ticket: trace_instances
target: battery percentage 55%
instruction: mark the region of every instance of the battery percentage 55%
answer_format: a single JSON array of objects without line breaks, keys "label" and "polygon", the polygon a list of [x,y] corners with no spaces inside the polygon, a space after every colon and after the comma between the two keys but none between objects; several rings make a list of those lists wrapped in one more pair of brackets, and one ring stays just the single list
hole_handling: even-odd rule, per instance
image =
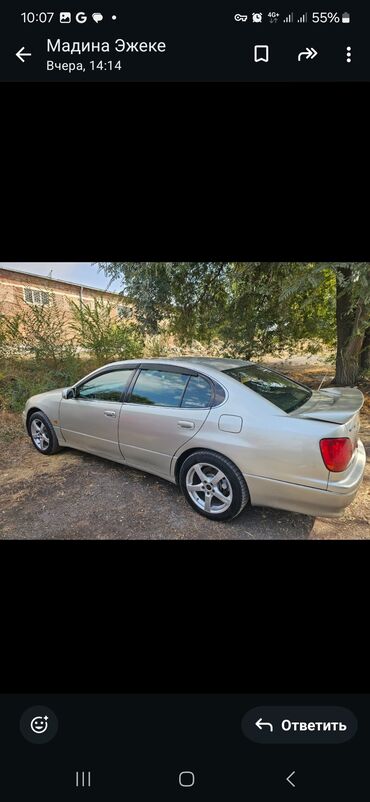
[{"label": "battery percentage 55%", "polygon": [[341,15],[337,11],[331,12],[333,11],[328,11],[318,12],[314,11],[316,12],[312,12],[312,23],[341,23]]}]

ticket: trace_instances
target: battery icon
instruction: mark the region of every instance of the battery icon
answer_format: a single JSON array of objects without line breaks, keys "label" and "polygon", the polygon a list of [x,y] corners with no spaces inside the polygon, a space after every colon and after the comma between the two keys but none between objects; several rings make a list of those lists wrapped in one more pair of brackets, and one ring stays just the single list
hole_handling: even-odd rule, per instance
[{"label": "battery icon", "polygon": [[350,14],[348,12],[344,12],[342,15],[342,22],[345,23],[349,23],[350,21]]}]

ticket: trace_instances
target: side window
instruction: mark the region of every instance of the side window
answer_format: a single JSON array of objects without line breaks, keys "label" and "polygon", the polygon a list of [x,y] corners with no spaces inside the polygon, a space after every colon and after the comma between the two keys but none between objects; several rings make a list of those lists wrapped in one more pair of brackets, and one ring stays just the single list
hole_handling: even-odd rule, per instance
[{"label": "side window", "polygon": [[184,394],[183,401],[182,399],[181,407],[196,408],[208,408],[211,406],[213,397],[213,389],[211,383],[206,379],[200,376],[191,376]]},{"label": "side window", "polygon": [[214,400],[214,406],[217,406],[221,404],[225,401],[225,397],[226,397],[224,389],[216,382],[214,384],[215,395]]},{"label": "side window", "polygon": [[139,375],[128,402],[140,404],[176,407],[180,406],[184,390],[187,384],[189,376],[185,374],[152,369],[154,370],[142,370]]},{"label": "side window", "polygon": [[89,400],[93,400],[114,401],[119,402],[123,393],[127,387],[134,373],[133,369],[117,370],[100,374],[89,380],[79,387],[77,393],[77,398],[83,398]]}]

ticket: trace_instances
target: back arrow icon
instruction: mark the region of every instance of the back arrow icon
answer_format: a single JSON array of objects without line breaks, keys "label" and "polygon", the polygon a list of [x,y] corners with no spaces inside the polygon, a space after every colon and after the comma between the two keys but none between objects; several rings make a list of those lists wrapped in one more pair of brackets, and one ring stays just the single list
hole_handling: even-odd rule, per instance
[{"label": "back arrow icon", "polygon": [[312,59],[319,53],[313,48],[311,48],[307,47],[305,51],[300,52],[298,56],[298,62],[299,60],[300,62],[303,55],[306,59],[306,60],[310,58]]},{"label": "back arrow icon", "polygon": [[24,56],[29,56],[33,55],[31,53],[23,52],[24,51],[24,47],[23,45],[15,55],[24,63],[25,59],[24,60]]},{"label": "back arrow icon", "polygon": [[286,778],[287,782],[289,782],[291,786],[295,788],[296,787],[294,783],[292,782],[290,778],[295,774],[295,771],[294,771],[287,777]]}]

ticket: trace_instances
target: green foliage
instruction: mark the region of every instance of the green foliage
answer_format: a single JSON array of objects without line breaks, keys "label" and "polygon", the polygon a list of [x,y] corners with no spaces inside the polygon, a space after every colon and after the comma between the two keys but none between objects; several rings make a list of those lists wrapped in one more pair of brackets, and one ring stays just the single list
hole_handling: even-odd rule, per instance
[{"label": "green foliage", "polygon": [[17,312],[13,317],[9,318],[0,312],[0,358],[8,357],[21,351],[22,350],[21,345],[22,337],[20,333],[20,329],[21,315]]},{"label": "green foliage", "polygon": [[112,361],[116,359],[125,359],[134,358],[141,353],[143,345],[143,337],[136,324],[116,317],[116,308],[112,303],[96,297],[93,304],[69,302],[74,321],[70,325],[75,334],[77,343],[96,358],[102,362]]},{"label": "green foliage", "polygon": [[116,263],[100,263],[100,268],[113,279],[121,278],[124,289],[135,305],[138,321],[152,333],[157,333],[160,323],[167,320],[171,332],[176,335],[181,343],[190,343],[194,338],[208,345],[216,338],[224,341],[224,356],[259,357],[269,352],[277,353],[283,349],[294,351],[303,344],[308,352],[313,353],[323,344],[331,348],[336,347],[336,383],[355,384],[359,371],[369,368],[369,343],[364,344],[370,330],[370,263],[336,263],[206,262]]},{"label": "green foliage", "polygon": [[[71,303],[73,322],[69,323],[54,301],[41,307],[22,303],[12,319],[0,314],[0,409],[20,411],[29,396],[59,386],[68,386],[105,362],[142,356],[176,356],[185,353],[258,358],[269,352],[277,354],[284,349],[292,353],[302,349],[313,354],[325,345],[331,348],[337,344],[337,383],[355,383],[361,362],[362,371],[369,369],[370,329],[370,263],[176,262],[118,263],[101,263],[100,268],[113,279],[121,278],[125,294],[135,306],[135,323],[117,317],[114,305],[98,298],[93,305]],[[94,357],[93,364],[81,359],[78,349]]]},{"label": "green foliage", "polygon": [[0,411],[21,412],[27,399],[33,395],[60,387],[70,386],[99,366],[95,361],[78,358],[61,362],[56,366],[51,362],[45,361],[40,365],[40,361],[33,358],[15,357],[0,360]]},{"label": "green foliage", "polygon": [[353,311],[360,302],[366,308],[366,314],[363,322],[365,327],[370,323],[370,263],[356,262],[354,263],[337,263],[332,265],[332,268],[335,272],[339,289],[339,295],[347,295],[349,300],[349,307],[348,311]]},{"label": "green foliage", "polygon": [[157,262],[132,262],[130,263],[100,263],[100,268],[113,279],[121,278],[125,292],[134,303],[137,320],[142,329],[151,334],[157,334],[161,321],[170,321],[172,329],[182,340],[205,339],[212,336],[211,326],[216,324],[219,317],[216,309],[219,302],[221,312],[225,294],[225,288],[222,280],[228,267],[228,263],[198,262],[183,263]]},{"label": "green foliage", "polygon": [[67,326],[65,314],[58,306],[55,298],[52,294],[49,304],[30,305],[23,302],[18,305],[18,310],[15,315],[10,318],[1,315],[0,326],[0,342],[2,346],[0,356],[13,356],[19,354],[29,355],[40,361],[51,362],[55,367],[61,362],[72,362],[76,357],[76,349]]},{"label": "green foliage", "polygon": [[[142,354],[143,340],[135,325],[112,316],[113,306],[97,300],[93,307],[74,304],[74,322],[72,326],[68,321],[53,299],[51,303],[41,306],[32,306],[22,302],[15,316],[10,319],[0,314],[0,411],[21,412],[28,397],[41,392],[74,384],[77,380],[108,361],[134,357]],[[87,359],[78,353],[77,346],[94,357]]]},{"label": "green foliage", "polygon": [[250,357],[281,349],[295,348],[298,342],[303,342],[313,351],[322,343],[332,346],[335,340],[335,276],[328,266],[316,270],[314,265],[252,262],[234,263],[217,262],[179,263],[147,263],[101,263],[100,268],[113,279],[122,278],[123,288],[135,305],[138,319],[152,333],[159,332],[162,321],[167,321],[171,332],[183,343],[189,343],[194,339],[209,345],[217,338],[224,341],[224,355]]},{"label": "green foliage", "polygon": [[83,365],[77,354],[76,347],[67,324],[64,312],[59,309],[54,297],[52,297],[50,303],[38,306],[20,303],[16,314],[10,318],[0,315],[0,410],[17,412],[21,411],[27,398],[37,393],[72,384],[80,377],[89,372],[87,366]]},{"label": "green foliage", "polygon": [[[122,278],[125,290],[130,300],[134,300],[136,317],[139,325],[144,330],[151,334],[156,334],[158,330],[158,321],[166,317],[171,294],[171,277],[170,273],[171,263],[134,262],[130,263],[100,263],[100,267],[111,279]],[[136,303],[139,296],[141,303]]]}]

